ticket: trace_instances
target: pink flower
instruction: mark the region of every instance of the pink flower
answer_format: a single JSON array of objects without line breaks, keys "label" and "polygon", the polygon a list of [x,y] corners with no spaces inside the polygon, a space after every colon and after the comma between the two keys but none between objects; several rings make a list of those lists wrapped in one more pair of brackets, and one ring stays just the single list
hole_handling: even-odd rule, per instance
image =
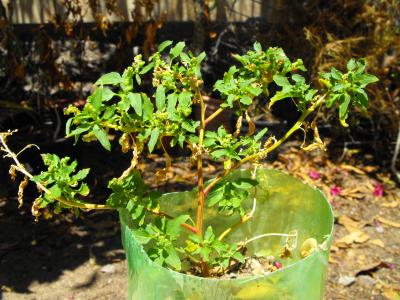
[{"label": "pink flower", "polygon": [[382,197],[384,193],[384,188],[382,184],[376,184],[374,187],[373,196],[376,197]]},{"label": "pink flower", "polygon": [[314,170],[311,170],[309,173],[309,177],[314,180],[318,180],[321,176],[322,175],[318,172]]},{"label": "pink flower", "polygon": [[337,196],[341,194],[342,190],[341,188],[335,185],[330,188],[330,192],[332,196]]},{"label": "pink flower", "polygon": [[280,262],[276,261],[272,264],[278,269],[279,269],[283,268],[282,264]]}]

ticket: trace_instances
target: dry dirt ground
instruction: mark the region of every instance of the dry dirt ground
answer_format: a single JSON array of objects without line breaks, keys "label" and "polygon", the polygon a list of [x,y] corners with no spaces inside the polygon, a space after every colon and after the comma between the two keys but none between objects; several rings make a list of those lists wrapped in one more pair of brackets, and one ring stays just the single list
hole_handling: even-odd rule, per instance
[{"label": "dry dirt ground", "polygon": [[[400,299],[400,191],[387,174],[381,172],[368,156],[363,157],[362,163],[351,154],[346,153],[335,163],[328,159],[327,155],[303,153],[287,147],[286,152],[269,165],[284,170],[321,189],[326,193],[334,209],[336,218],[334,243],[332,247],[325,299],[381,299],[396,300]],[[118,216],[111,212],[96,212],[86,213],[77,220],[68,215],[64,218],[56,221],[44,221],[34,222],[27,205],[18,211],[15,187],[3,183],[1,188],[0,211],[0,273],[0,299],[125,299],[127,289],[125,280],[127,271],[120,239]],[[190,163],[178,163],[173,170],[175,175],[169,174],[169,181],[177,185],[193,184]],[[162,165],[164,159],[154,156],[147,165],[142,165],[143,170],[151,170]],[[211,165],[206,169],[211,176],[218,171]],[[152,181],[153,186],[163,183]]]}]

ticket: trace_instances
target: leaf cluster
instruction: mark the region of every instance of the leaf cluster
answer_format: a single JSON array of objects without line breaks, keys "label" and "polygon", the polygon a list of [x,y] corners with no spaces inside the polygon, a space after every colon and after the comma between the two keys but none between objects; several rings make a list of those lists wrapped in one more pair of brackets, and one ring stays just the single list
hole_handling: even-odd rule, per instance
[{"label": "leaf cluster", "polygon": [[184,249],[188,255],[190,259],[197,263],[202,262],[206,262],[209,266],[214,267],[219,267],[223,269],[227,269],[232,262],[244,262],[244,257],[240,252],[237,246],[222,241],[217,238],[211,226],[208,226],[203,237],[199,237],[198,235],[190,235],[188,240],[186,240],[186,246]]},{"label": "leaf cluster", "polygon": [[366,110],[368,105],[368,96],[365,90],[367,85],[378,81],[378,77],[365,73],[366,64],[365,59],[356,60],[351,58],[347,64],[347,73],[342,72],[333,67],[331,68],[330,72],[319,74],[319,81],[324,85],[325,85],[329,92],[329,96],[326,105],[328,108],[338,103],[339,111],[339,119],[342,125],[346,127],[348,126],[346,120],[348,116],[350,104],[351,104],[363,110]]},{"label": "leaf cluster", "polygon": [[41,193],[40,197],[35,200],[36,204],[40,208],[44,208],[50,204],[54,204],[54,210],[56,213],[60,212],[64,205],[56,200],[62,198],[74,203],[82,203],[77,196],[87,196],[90,191],[88,185],[82,182],[87,176],[89,172],[88,168],[76,171],[77,161],[75,160],[71,162],[69,157],[60,158],[54,154],[42,154],[42,158],[47,170],[42,172],[38,175],[34,176],[32,180],[48,189],[50,193]]},{"label": "leaf cluster", "polygon": [[258,181],[248,178],[240,178],[234,181],[225,181],[217,185],[212,192],[208,195],[207,200],[209,207],[217,206],[219,212],[228,216],[237,213],[243,218],[245,214],[245,210],[242,206],[243,201],[249,197],[252,188],[258,185]]},{"label": "leaf cluster", "polygon": [[223,78],[215,82],[214,90],[217,90],[225,101],[221,106],[233,108],[236,103],[240,108],[244,109],[251,105],[255,97],[259,96],[263,93],[265,96],[269,96],[269,84],[272,82],[275,75],[286,76],[286,74],[300,70],[306,71],[302,61],[299,59],[292,63],[281,48],[269,48],[263,52],[261,45],[257,41],[254,45],[254,50],[250,50],[243,55],[234,55],[234,58],[240,63],[239,67],[233,66],[225,73]]}]

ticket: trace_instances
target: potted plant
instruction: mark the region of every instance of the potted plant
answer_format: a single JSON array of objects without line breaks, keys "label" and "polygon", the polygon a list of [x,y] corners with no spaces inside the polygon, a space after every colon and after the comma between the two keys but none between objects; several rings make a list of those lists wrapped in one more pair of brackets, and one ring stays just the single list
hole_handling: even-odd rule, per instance
[{"label": "potted plant", "polygon": [[[106,74],[96,81],[94,90],[81,110],[73,106],[66,108],[65,113],[71,116],[66,125],[66,136],[87,142],[98,140],[105,149],[111,150],[110,133],[119,134],[119,142],[122,152],[132,154],[131,164],[120,176],[109,181],[111,193],[105,204],[92,204],[85,202],[84,197],[89,194],[89,187],[84,181],[90,169],[76,170],[78,162],[52,154],[42,154],[47,169],[34,176],[18,161],[18,155],[7,146],[7,139],[13,132],[0,133],[1,149],[13,161],[10,171],[12,178],[19,172],[23,177],[18,193],[18,199],[22,203],[23,190],[30,180],[38,187],[39,196],[32,205],[32,212],[35,217],[51,212],[58,213],[63,210],[114,209],[119,211],[124,245],[129,263],[129,299],[321,299],[333,221],[332,210],[321,193],[282,173],[260,168],[260,161],[287,140],[295,131],[311,128],[314,134],[314,142],[303,149],[324,148],[324,144],[319,137],[316,123],[318,110],[321,106],[338,107],[340,121],[345,127],[350,105],[366,110],[368,97],[364,90],[367,85],[376,81],[376,76],[365,73],[365,60],[349,60],[345,74],[332,67],[331,72],[319,74],[322,87],[318,90],[311,87],[299,73],[305,70],[301,60],[292,63],[280,48],[270,48],[263,52],[260,43],[254,43],[254,48],[243,55],[235,55],[239,65],[233,66],[213,85],[223,101],[219,109],[207,117],[202,91],[201,64],[205,57],[205,52],[197,56],[184,50],[185,44],[166,41],[159,46],[158,51],[145,62],[139,54],[122,75],[115,72]],[[192,191],[163,195],[146,187],[137,166],[140,157],[159,148],[166,152],[163,137],[169,137],[171,147],[190,148],[190,158],[197,167],[196,188]],[[282,137],[269,137],[263,142],[267,127],[255,134],[253,129],[242,135],[240,129],[243,117],[249,119],[248,110],[254,98],[263,94],[269,98],[270,108],[276,101],[293,100],[302,115]],[[228,133],[222,124],[216,131],[207,131],[207,124],[226,109],[233,109],[237,115],[236,132]],[[223,164],[223,172],[215,178],[205,180],[203,174],[204,157]],[[151,79],[153,90],[147,93],[142,91],[142,81],[146,78]],[[200,106],[200,121],[190,118],[194,103]],[[271,97],[268,91],[272,81],[281,89]],[[244,165],[248,166],[247,170],[240,170]],[[170,165],[169,158],[164,172]]]}]

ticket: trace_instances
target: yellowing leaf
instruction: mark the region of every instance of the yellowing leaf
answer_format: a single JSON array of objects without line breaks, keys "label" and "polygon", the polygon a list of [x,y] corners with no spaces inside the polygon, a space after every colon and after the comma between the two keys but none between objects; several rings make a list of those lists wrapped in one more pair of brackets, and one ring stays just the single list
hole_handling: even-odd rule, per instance
[{"label": "yellowing leaf", "polygon": [[318,246],[317,240],[313,238],[309,238],[303,242],[301,246],[300,253],[302,258],[304,258],[308,256],[317,250]]}]

